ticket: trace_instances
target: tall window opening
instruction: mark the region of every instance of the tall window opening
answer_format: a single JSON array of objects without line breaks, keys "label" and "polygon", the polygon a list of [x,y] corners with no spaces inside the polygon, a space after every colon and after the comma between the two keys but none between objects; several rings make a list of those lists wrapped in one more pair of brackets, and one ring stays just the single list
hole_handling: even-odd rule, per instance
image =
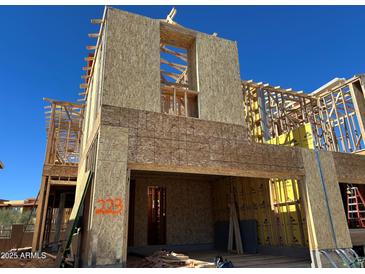
[{"label": "tall window opening", "polygon": [[187,34],[180,31],[175,27],[162,24],[161,27],[160,54],[160,66],[161,88],[161,112],[167,114],[190,117],[198,117],[198,94],[196,87],[195,48],[195,37],[191,34]]}]

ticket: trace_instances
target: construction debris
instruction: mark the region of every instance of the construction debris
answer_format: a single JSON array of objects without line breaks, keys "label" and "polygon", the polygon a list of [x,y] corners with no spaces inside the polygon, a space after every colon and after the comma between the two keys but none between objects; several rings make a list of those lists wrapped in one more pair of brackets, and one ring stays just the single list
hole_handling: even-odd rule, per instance
[{"label": "construction debris", "polygon": [[189,258],[189,256],[180,253],[176,253],[172,251],[160,250],[162,251],[157,251],[148,257],[142,258],[139,260],[128,260],[128,267],[134,267],[138,268],[142,267],[157,268],[215,268],[215,264],[209,262],[201,261]]}]

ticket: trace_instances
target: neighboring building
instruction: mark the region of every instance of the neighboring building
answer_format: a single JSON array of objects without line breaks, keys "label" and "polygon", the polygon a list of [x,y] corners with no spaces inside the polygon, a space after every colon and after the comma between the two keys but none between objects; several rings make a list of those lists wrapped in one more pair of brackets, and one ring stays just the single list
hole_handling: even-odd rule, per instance
[{"label": "neighboring building", "polygon": [[9,209],[22,213],[24,213],[31,210],[35,207],[36,209],[37,204],[35,200],[35,198],[28,198],[24,200],[0,200],[0,209],[6,208]]},{"label": "neighboring building", "polygon": [[[33,242],[33,249],[44,248],[49,242],[45,235],[47,221],[52,224],[50,210],[65,207],[65,197],[60,204],[60,194],[76,186],[75,204],[71,222],[78,218],[76,213],[80,207],[83,213],[77,224],[81,232],[80,255],[82,266],[126,264],[128,251],[145,251],[163,247],[178,246],[187,250],[221,247],[220,234],[228,225],[230,218],[229,208],[231,189],[236,189],[239,221],[256,227],[252,230],[242,228],[244,233],[258,239],[259,251],[290,255],[299,252],[303,257],[311,257],[313,266],[320,266],[328,264],[322,252],[335,254],[334,249],[347,249],[353,246],[341,197],[340,183],[365,184],[365,157],[354,153],[338,153],[337,141],[327,137],[329,122],[316,123],[322,111],[316,97],[248,81],[241,81],[237,46],[235,42],[185,28],[172,22],[152,19],[107,7],[102,19],[93,22],[100,24],[100,33],[90,35],[97,38],[97,44],[88,48],[95,51],[86,58],[87,63],[85,79],[85,107],[63,103],[62,123],[53,123],[51,118],[43,179],[41,188],[40,209],[37,216],[37,230]],[[300,128],[308,123],[314,130],[305,133],[306,140],[313,133],[310,145],[300,147],[294,142],[288,146],[273,145],[273,140]],[[75,130],[75,141],[70,149],[64,149],[65,141],[52,146],[56,127]],[[66,106],[76,107],[83,117],[81,127],[77,114],[67,117]],[[64,157],[68,152],[76,154],[77,162]],[[362,148],[363,136],[360,132],[358,143],[354,147]],[[252,101],[246,97],[252,90],[256,99]],[[359,102],[365,102],[365,98],[358,95]],[[54,199],[49,199],[53,188]],[[59,220],[65,215],[57,213]],[[52,110],[59,103],[53,102]],[[314,151],[315,148],[329,151]],[[51,162],[48,155],[54,155]],[[260,127],[260,133],[254,133]]]}]

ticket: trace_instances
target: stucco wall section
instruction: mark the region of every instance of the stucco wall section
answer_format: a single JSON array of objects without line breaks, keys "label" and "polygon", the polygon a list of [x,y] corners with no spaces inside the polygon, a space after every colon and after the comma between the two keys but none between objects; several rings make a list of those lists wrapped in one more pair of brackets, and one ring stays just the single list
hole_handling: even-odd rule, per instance
[{"label": "stucco wall section", "polygon": [[[101,125],[99,135],[99,142],[94,181],[92,186],[93,188],[91,230],[91,235],[92,241],[90,249],[91,254],[96,254],[96,264],[101,265],[117,263],[125,259],[121,256],[126,256],[125,252],[121,252],[126,246],[126,238],[128,217],[129,181],[127,171],[128,132],[126,128]],[[114,202],[116,198],[120,198],[123,203],[123,210],[118,214],[113,214],[97,213],[97,209],[103,208],[100,200],[106,201],[111,198]],[[106,209],[110,208],[110,202],[104,205]]]},{"label": "stucco wall section", "polygon": [[166,187],[166,244],[200,244],[213,243],[213,224],[211,198],[211,186],[209,181],[192,177],[187,178],[167,174],[163,176],[155,176],[151,175],[145,176],[136,176],[136,187],[134,235],[134,246],[140,246],[147,245],[147,186],[157,186]]},{"label": "stucco wall section", "polygon": [[[320,152],[320,163],[322,171],[322,177],[326,188],[328,203],[330,209],[330,213],[327,208],[325,194],[321,181],[321,177],[319,168],[314,151],[302,149],[303,162],[306,173],[304,181],[304,190],[306,195],[307,220],[309,228],[310,239],[310,247],[312,250],[317,249],[327,249],[336,248],[336,242],[338,248],[344,248],[351,247],[351,241],[341,197],[339,186],[332,154],[329,152]],[[336,241],[334,240],[332,232],[329,213],[332,219]]]},{"label": "stucco wall section", "polygon": [[241,87],[238,57],[238,50],[235,42],[204,34],[198,33],[196,39],[196,63],[198,78],[199,104],[200,110],[200,119],[244,125],[243,106],[243,95]]},{"label": "stucco wall section", "polygon": [[160,112],[160,51],[159,47],[160,39],[159,22],[155,20],[111,8],[109,8],[107,13],[106,32],[106,55],[102,102],[105,104],[146,110]]}]

